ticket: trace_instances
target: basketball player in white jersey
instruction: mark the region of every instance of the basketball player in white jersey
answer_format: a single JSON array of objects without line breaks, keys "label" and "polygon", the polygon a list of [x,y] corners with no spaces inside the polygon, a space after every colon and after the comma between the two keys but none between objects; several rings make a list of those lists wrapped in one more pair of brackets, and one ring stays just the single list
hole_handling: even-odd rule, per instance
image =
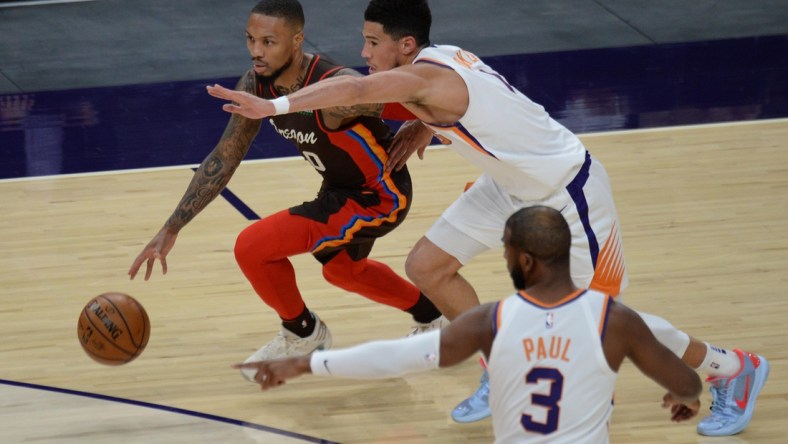
[{"label": "basketball player in white jersey", "polygon": [[303,373],[358,378],[381,378],[456,364],[481,351],[488,358],[493,428],[497,443],[608,443],[608,427],[617,372],[624,358],[628,357],[645,374],[668,390],[663,405],[670,408],[673,421],[687,420],[697,415],[702,384],[697,374],[657,340],[635,312],[601,292],[576,288],[570,275],[570,230],[560,212],[544,205],[519,210],[507,220],[503,237],[505,259],[517,292],[503,300],[473,308],[441,330],[393,341],[378,341],[342,350],[318,351],[309,356],[248,364],[242,367],[257,370],[255,377],[264,389],[275,387]]},{"label": "basketball player in white jersey", "polygon": [[[472,53],[456,47],[429,44],[431,14],[426,0],[371,0],[365,12],[363,57],[367,60],[371,76],[329,79],[270,102],[216,85],[207,89],[210,95],[235,102],[222,108],[254,119],[289,112],[368,103],[400,103],[422,122],[406,126],[411,138],[423,138],[425,147],[434,132],[452,143],[447,145],[484,171],[481,177],[449,207],[412,249],[405,265],[409,277],[450,320],[480,303],[474,288],[458,273],[461,267],[482,252],[499,246],[505,219],[519,208],[537,204],[561,210],[572,232],[571,275],[580,288],[590,288],[615,297],[628,285],[618,218],[608,178],[602,164],[587,151],[579,139]],[[709,375],[714,400],[710,415],[699,422],[698,432],[705,435],[732,435],[744,429],[753,415],[755,401],[768,376],[769,363],[760,355],[713,347],[682,332],[660,317],[639,313],[656,337],[690,366]],[[489,416],[487,375],[485,371],[479,389],[451,413],[457,422],[472,422]],[[390,153],[395,169],[413,153]]]}]

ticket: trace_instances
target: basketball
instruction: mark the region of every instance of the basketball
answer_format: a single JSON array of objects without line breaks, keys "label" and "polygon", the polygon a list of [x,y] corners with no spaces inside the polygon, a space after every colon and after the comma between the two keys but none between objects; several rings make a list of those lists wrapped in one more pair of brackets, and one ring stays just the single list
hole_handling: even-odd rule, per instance
[{"label": "basketball", "polygon": [[150,324],[148,316],[142,305],[131,296],[121,293],[110,292],[102,294],[90,300],[84,307],[79,316],[77,332],[78,338],[83,349],[92,359],[102,364],[115,366],[125,364],[132,361],[141,354],[147,345],[150,333]]}]

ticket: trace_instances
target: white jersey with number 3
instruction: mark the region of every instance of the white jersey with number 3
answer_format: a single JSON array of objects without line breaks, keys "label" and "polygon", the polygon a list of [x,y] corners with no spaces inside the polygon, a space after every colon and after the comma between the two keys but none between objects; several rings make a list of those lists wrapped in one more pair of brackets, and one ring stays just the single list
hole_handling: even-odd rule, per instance
[{"label": "white jersey with number 3", "polygon": [[571,181],[584,163],[586,150],[581,142],[575,135],[549,116],[542,106],[535,103],[507,82],[507,80],[473,54],[455,46],[440,45],[423,48],[412,63],[430,63],[453,70],[459,74],[467,85],[469,97],[469,104],[465,115],[452,125],[444,125],[426,122],[437,133],[452,141],[451,147],[489,175],[512,195],[526,201],[537,201],[542,200],[563,188]]},{"label": "white jersey with number 3", "polygon": [[602,347],[609,304],[613,303],[609,296],[590,290],[579,290],[549,307],[522,292],[498,302],[495,326],[496,332],[488,365],[490,377],[490,393],[489,397],[496,443],[549,443],[553,444],[608,443],[608,424],[612,408],[612,399],[617,374],[609,367]]}]

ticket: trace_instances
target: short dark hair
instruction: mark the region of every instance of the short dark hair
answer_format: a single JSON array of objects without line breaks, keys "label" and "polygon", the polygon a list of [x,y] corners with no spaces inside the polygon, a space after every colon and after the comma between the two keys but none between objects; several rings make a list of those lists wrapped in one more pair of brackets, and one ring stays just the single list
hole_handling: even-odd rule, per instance
[{"label": "short dark hair", "polygon": [[533,206],[520,209],[510,216],[506,223],[506,227],[509,231],[509,244],[517,250],[528,253],[536,258],[544,261],[549,264],[564,262],[568,263],[571,245],[571,234],[569,226],[562,214],[557,210],[544,206]]},{"label": "short dark hair", "polygon": [[430,44],[431,13],[427,0],[371,0],[366,9],[364,15],[365,21],[381,24],[385,33],[389,35],[396,40],[408,36],[414,36],[417,46],[422,47]]},{"label": "short dark hair", "polygon": [[260,0],[254,7],[250,13],[274,17],[282,18],[299,30],[303,30],[305,20],[302,6],[298,0]]}]

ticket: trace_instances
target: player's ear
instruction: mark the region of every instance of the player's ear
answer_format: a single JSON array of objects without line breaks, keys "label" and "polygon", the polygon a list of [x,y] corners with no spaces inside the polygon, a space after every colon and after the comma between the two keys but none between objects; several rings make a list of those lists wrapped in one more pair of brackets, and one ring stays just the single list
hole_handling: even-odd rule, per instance
[{"label": "player's ear", "polygon": [[296,49],[300,49],[303,43],[304,37],[304,32],[302,31],[298,31],[293,37],[294,48]]},{"label": "player's ear", "polygon": [[398,47],[401,53],[406,56],[410,56],[411,55],[418,50],[418,46],[414,37],[412,36],[406,36],[401,38],[398,43]]},{"label": "player's ear", "polygon": [[518,262],[521,268],[525,273],[530,272],[533,268],[535,264],[535,260],[533,256],[527,252],[523,251],[518,254]]}]

